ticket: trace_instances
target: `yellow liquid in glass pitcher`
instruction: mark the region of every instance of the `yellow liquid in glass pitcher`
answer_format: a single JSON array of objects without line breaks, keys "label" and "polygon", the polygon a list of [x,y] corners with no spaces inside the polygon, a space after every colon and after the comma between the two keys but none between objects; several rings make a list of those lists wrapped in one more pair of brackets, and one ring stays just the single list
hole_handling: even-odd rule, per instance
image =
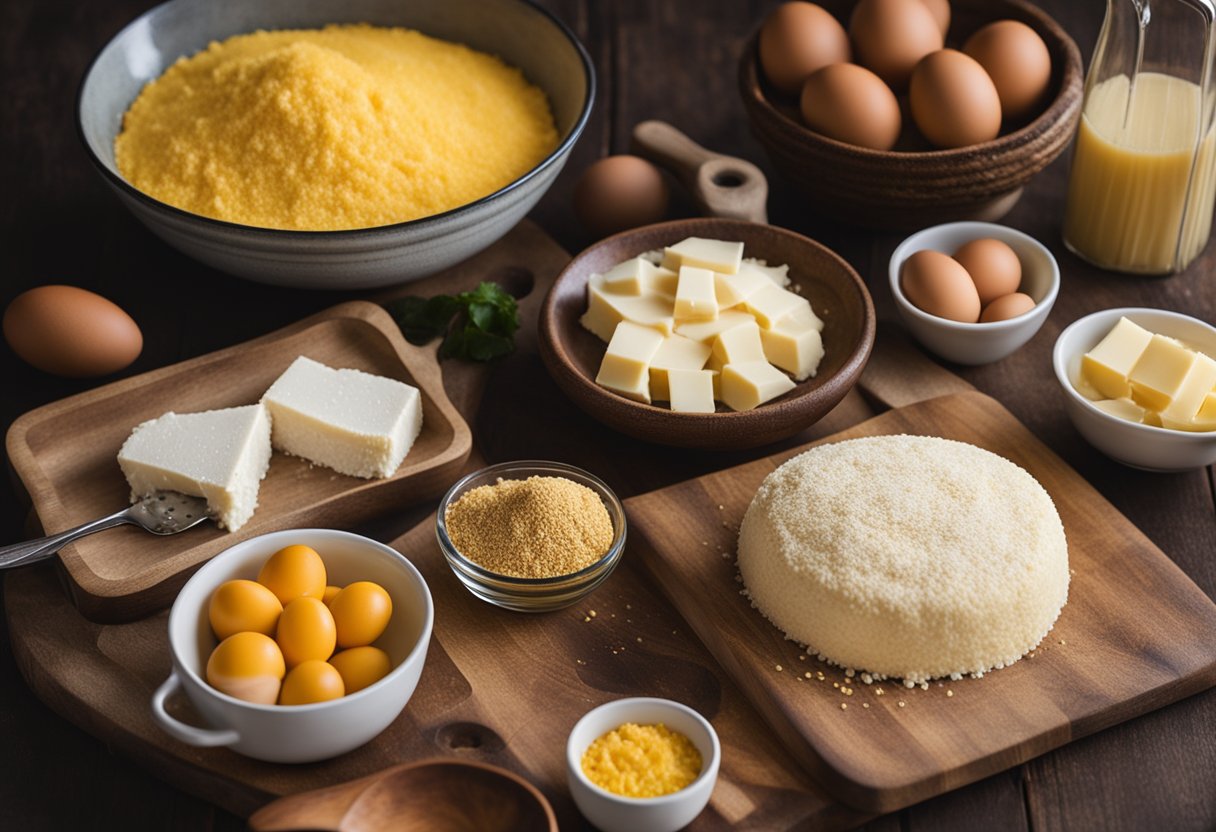
[{"label": "yellow liquid in glass pitcher", "polygon": [[1216,184],[1216,127],[1207,124],[1207,134],[1199,141],[1198,127],[1202,112],[1200,88],[1196,84],[1165,74],[1147,72],[1138,74],[1134,92],[1126,75],[1115,76],[1096,85],[1088,95],[1079,130],[1073,159],[1064,230],[1065,243],[1079,255],[1101,267],[1127,272],[1166,273],[1183,269],[1202,252],[1211,232]]}]

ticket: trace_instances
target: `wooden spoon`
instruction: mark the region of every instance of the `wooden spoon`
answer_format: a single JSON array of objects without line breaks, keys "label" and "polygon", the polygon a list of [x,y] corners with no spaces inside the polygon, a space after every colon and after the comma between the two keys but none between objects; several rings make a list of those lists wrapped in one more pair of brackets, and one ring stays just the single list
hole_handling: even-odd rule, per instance
[{"label": "wooden spoon", "polygon": [[738,219],[767,224],[767,179],[757,166],[745,160],[715,153],[701,146],[670,124],[655,119],[636,124],[631,137],[631,152],[672,171],[692,195],[700,208],[709,215],[729,219]]},{"label": "wooden spoon", "polygon": [[548,800],[532,785],[512,772],[488,764],[447,759],[436,759],[402,764],[347,783],[280,798],[258,810],[249,820],[249,827],[256,832],[274,832],[278,830],[332,830],[338,832],[511,832],[515,830],[558,830],[556,818]]}]

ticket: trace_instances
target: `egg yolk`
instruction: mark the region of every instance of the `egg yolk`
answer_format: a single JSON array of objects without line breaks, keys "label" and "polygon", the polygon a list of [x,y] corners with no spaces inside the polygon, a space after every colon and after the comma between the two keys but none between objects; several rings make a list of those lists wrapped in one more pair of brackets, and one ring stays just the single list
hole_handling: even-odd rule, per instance
[{"label": "egg yolk", "polygon": [[279,705],[300,705],[337,699],[345,695],[343,678],[337,670],[325,661],[309,660],[301,663],[289,672],[283,682],[279,701]]},{"label": "egg yolk", "polygon": [[335,596],[330,605],[337,630],[337,645],[343,648],[348,648],[369,645],[383,633],[392,615],[392,601],[386,590],[374,582],[360,581],[350,584]]},{"label": "egg yolk", "polygon": [[301,663],[310,660],[324,661],[332,655],[336,644],[336,629],[333,615],[318,597],[300,597],[287,604],[280,616],[276,634],[276,640],[288,668],[292,668]]},{"label": "egg yolk", "polygon": [[206,680],[215,688],[238,699],[261,704],[274,704],[279,697],[280,685],[285,673],[284,657],[275,641],[264,634],[253,632],[239,632],[225,639],[213,650],[206,667]]},{"label": "egg yolk", "polygon": [[269,588],[284,606],[299,597],[323,598],[327,584],[325,567],[321,558],[315,550],[305,545],[292,545],[275,552],[264,564],[258,576],[257,582]]},{"label": "egg yolk", "polygon": [[277,597],[265,586],[250,580],[232,580],[221,584],[211,596],[208,611],[210,624],[217,638],[223,640],[239,632],[250,631],[274,637],[282,606]]},{"label": "egg yolk", "polygon": [[344,683],[346,693],[350,694],[367,687],[385,677],[391,669],[391,661],[387,653],[377,647],[362,646],[344,650],[334,655],[329,662],[340,674]]}]

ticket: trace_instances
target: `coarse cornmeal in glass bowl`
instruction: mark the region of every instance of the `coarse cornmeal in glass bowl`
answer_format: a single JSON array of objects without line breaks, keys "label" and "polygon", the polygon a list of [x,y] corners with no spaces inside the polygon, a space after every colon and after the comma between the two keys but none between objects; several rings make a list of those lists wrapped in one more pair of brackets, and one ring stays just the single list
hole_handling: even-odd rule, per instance
[{"label": "coarse cornmeal in glass bowl", "polygon": [[436,533],[439,546],[455,575],[474,596],[497,606],[522,612],[543,612],[570,606],[596,589],[611,573],[621,558],[626,540],[626,521],[623,507],[613,491],[599,478],[578,468],[558,462],[529,460],[495,464],[462,478],[444,495],[436,515]]}]

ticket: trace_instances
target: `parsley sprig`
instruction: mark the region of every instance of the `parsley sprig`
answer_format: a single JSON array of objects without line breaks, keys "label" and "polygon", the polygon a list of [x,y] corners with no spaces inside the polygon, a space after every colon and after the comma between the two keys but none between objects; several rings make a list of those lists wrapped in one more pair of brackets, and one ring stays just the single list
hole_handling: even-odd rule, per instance
[{"label": "parsley sprig", "polygon": [[514,335],[519,326],[516,300],[497,283],[483,281],[476,289],[454,295],[439,295],[429,298],[410,296],[389,301],[384,307],[397,322],[408,342],[423,346],[439,336],[444,338],[439,350],[440,360],[452,357],[484,362],[507,355],[514,350]]}]

